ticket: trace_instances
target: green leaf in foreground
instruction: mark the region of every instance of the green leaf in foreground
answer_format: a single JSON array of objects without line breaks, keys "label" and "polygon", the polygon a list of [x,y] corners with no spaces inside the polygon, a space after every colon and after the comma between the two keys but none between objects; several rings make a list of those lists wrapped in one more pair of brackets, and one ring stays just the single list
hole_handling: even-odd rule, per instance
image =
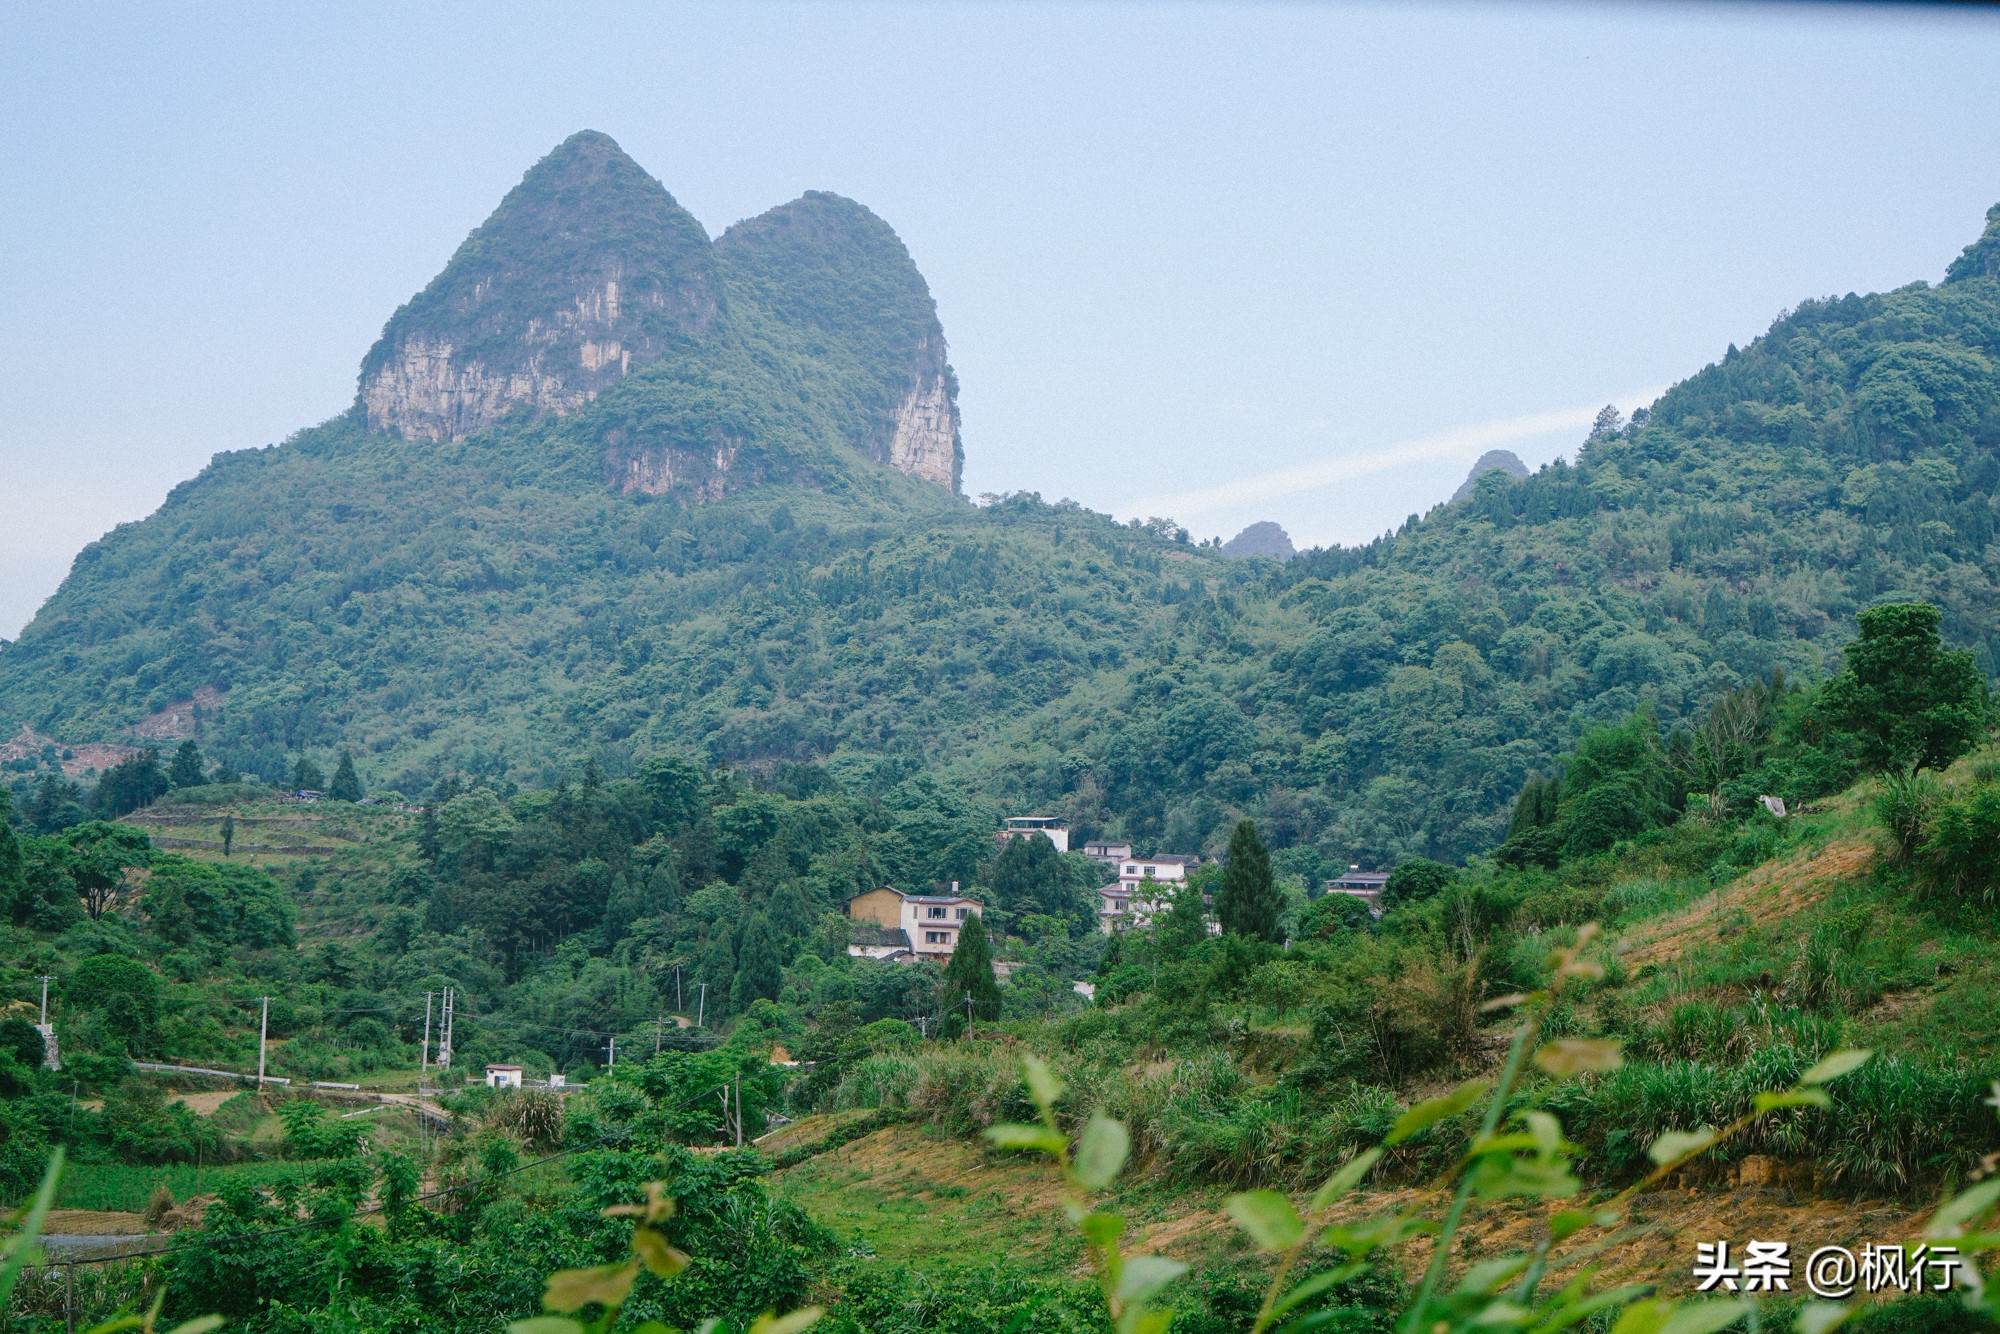
[{"label": "green leaf in foreground", "polygon": [[1356,1185],[1380,1160],[1384,1152],[1383,1148],[1375,1147],[1358,1154],[1337,1170],[1312,1198],[1311,1208],[1316,1212],[1325,1208]]},{"label": "green leaf in foreground", "polygon": [[1186,1272],[1187,1265],[1163,1256],[1147,1254],[1134,1256],[1125,1262],[1120,1273],[1116,1291],[1121,1303],[1147,1302],[1174,1279]]},{"label": "green leaf in foreground", "polygon": [[38,1258],[40,1233],[53,1202],[65,1159],[65,1150],[59,1146],[50,1158],[41,1184],[25,1213],[25,1217],[15,1235],[7,1239],[4,1262],[0,1262],[0,1309],[4,1309],[23,1268],[31,1259]]},{"label": "green leaf in foreground", "polygon": [[1813,1107],[1824,1108],[1830,1105],[1831,1099],[1824,1091],[1816,1088],[1761,1092],[1753,1098],[1753,1109],[1760,1113],[1795,1107]]},{"label": "green leaf in foreground", "polygon": [[636,1259],[606,1265],[557,1271],[548,1277],[543,1305],[550,1311],[573,1312],[593,1303],[608,1307],[622,1305],[629,1294],[639,1271],[639,1263]]},{"label": "green leaf in foreground", "polygon": [[1077,1143],[1074,1159],[1074,1170],[1079,1185],[1086,1190],[1102,1190],[1112,1182],[1123,1168],[1130,1150],[1130,1137],[1125,1125],[1100,1113],[1093,1114]]},{"label": "green leaf in foreground", "polygon": [[1063,1082],[1042,1059],[1031,1054],[1023,1057],[1025,1077],[1031,1097],[1038,1107],[1046,1111],[1058,1100],[1064,1088]]},{"label": "green leaf in foreground", "polygon": [[1808,1303],[1799,1311],[1795,1325],[1796,1334],[1826,1334],[1859,1313],[1860,1306],[1833,1302],[1814,1301]]},{"label": "green leaf in foreground", "polygon": [[1303,1237],[1304,1225],[1294,1207],[1286,1197],[1272,1190],[1262,1189],[1231,1195],[1226,1202],[1226,1211],[1261,1250],[1272,1252],[1288,1251]]},{"label": "green leaf in foreground", "polygon": [[1060,1156],[1066,1146],[1061,1136],[1045,1127],[1015,1123],[1004,1123],[989,1127],[984,1133],[986,1138],[998,1148],[1009,1150],[1039,1151],[1054,1156]]},{"label": "green leaf in foreground", "polygon": [[1462,1085],[1450,1093],[1414,1106],[1401,1115],[1384,1141],[1388,1145],[1397,1144],[1436,1122],[1461,1113],[1479,1101],[1491,1087],[1491,1080],[1476,1080]]},{"label": "green leaf in foreground", "polygon": [[1874,1053],[1870,1049],[1842,1049],[1827,1055],[1800,1076],[1799,1083],[1808,1087],[1824,1084],[1852,1072],[1868,1061]]},{"label": "green leaf in foreground", "polygon": [[1544,1045],[1535,1054],[1534,1060],[1539,1067],[1559,1079],[1582,1073],[1607,1073],[1619,1069],[1623,1063],[1621,1044],[1615,1040],[1601,1039],[1561,1039]]},{"label": "green leaf in foreground", "polygon": [[1945,1237],[1958,1233],[2000,1201],[2000,1177],[1995,1177],[1972,1187],[1949,1200],[1937,1210],[1926,1229],[1926,1236]]},{"label": "green leaf in foreground", "polygon": [[1648,1150],[1648,1155],[1655,1164],[1661,1167],[1704,1150],[1716,1141],[1715,1131],[1704,1129],[1693,1132],[1668,1132],[1660,1136]]},{"label": "green leaf in foreground", "polygon": [[1626,1308],[1612,1329],[1612,1334],[1713,1334],[1740,1320],[1755,1309],[1754,1304],[1738,1299],[1724,1299],[1677,1305],[1669,1301],[1654,1299],[1640,1301]]}]

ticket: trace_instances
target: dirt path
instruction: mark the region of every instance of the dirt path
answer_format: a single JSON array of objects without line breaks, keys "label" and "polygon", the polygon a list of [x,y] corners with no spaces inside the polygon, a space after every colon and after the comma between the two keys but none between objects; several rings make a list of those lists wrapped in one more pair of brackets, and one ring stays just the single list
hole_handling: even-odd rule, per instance
[{"label": "dirt path", "polygon": [[1635,928],[1624,934],[1623,962],[1631,968],[1666,962],[1719,938],[1721,929],[1739,910],[1758,922],[1793,916],[1827,896],[1833,888],[1864,873],[1875,856],[1874,845],[1864,839],[1833,841],[1815,853],[1801,852],[1761,867],[1679,912]]},{"label": "dirt path", "polygon": [[224,1090],[173,1094],[168,1100],[186,1106],[197,1115],[212,1116],[225,1104],[241,1094],[243,1089]]},{"label": "dirt path", "polygon": [[45,1233],[79,1236],[115,1236],[142,1235],[152,1231],[140,1214],[111,1211],[53,1209],[47,1216],[43,1229]]},{"label": "dirt path", "polygon": [[[1062,1192],[1052,1169],[1034,1160],[993,1156],[974,1143],[928,1134],[914,1126],[896,1126],[870,1134],[776,1175],[777,1189],[844,1237],[892,1260],[934,1256],[939,1236],[951,1236],[958,1252],[992,1253],[1044,1264],[1051,1273],[1080,1274],[1084,1256],[1061,1212]],[[1551,1274],[1566,1281],[1587,1262],[1601,1266],[1594,1287],[1652,1283],[1668,1294],[1689,1292],[1696,1243],[1727,1240],[1738,1255],[1749,1240],[1789,1242],[1797,1269],[1816,1248],[1910,1241],[1918,1237],[1930,1210],[1894,1202],[1809,1199],[1782,1187],[1721,1186],[1655,1191],[1634,1201],[1620,1227],[1579,1234]],[[1161,1252],[1197,1266],[1249,1250],[1222,1208],[1226,1192],[1216,1187],[1167,1191],[1159,1180],[1140,1174],[1103,1204],[1127,1215],[1132,1250]],[[1474,1203],[1457,1247],[1454,1268],[1502,1254],[1529,1252],[1545,1237],[1548,1218],[1558,1210],[1583,1207],[1580,1200]],[[1351,1223],[1401,1209],[1441,1217],[1448,1199],[1436,1190],[1406,1188],[1359,1192],[1334,1210],[1334,1221]],[[1431,1242],[1420,1238],[1399,1252],[1398,1265],[1412,1277],[1428,1263]]]}]

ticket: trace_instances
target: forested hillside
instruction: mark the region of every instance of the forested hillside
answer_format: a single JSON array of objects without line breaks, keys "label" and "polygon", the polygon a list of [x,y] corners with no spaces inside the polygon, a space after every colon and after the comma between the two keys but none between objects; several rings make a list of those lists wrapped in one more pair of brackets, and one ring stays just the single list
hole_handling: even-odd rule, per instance
[{"label": "forested hillside", "polygon": [[[869,799],[810,766],[779,766],[760,783],[670,757],[507,799],[446,786],[416,815],[338,800],[280,806],[251,785],[192,784],[118,822],[19,831],[0,809],[0,992],[29,999],[45,977],[65,1068],[50,1071],[20,1003],[0,1023],[0,1202],[26,1197],[55,1146],[72,1155],[59,1202],[150,1227],[146,1259],[34,1275],[14,1311],[33,1330],[163,1289],[173,1318],[218,1311],[245,1329],[477,1330],[595,1303],[688,1327],[718,1312],[741,1328],[761,1310],[821,1306],[826,1330],[1105,1329],[1103,1298],[1088,1275],[1115,1229],[1145,1287],[1105,1286],[1193,1334],[1251,1330],[1266,1283],[1330,1327],[1384,1334],[1415,1308],[1464,1333],[1624,1309],[1687,1296],[1696,1237],[1783,1237],[1793,1246],[1949,1243],[1965,1258],[2000,1246],[1990,1165],[2000,1145],[1990,1094],[2000,1073],[2000,772],[1989,689],[1928,604],[1882,604],[1863,613],[1839,673],[1817,687],[1771,677],[1705,699],[1690,730],[1665,735],[1647,712],[1585,731],[1552,778],[1521,790],[1497,855],[1456,866],[1409,858],[1388,879],[1381,913],[1283,874],[1247,820],[1151,923],[1107,938],[1088,921],[1097,866],[1036,836],[994,847],[990,811],[926,776]],[[852,957],[835,903],[860,887],[964,875],[986,909],[946,967]],[[1844,1310],[1868,1334],[1990,1329],[1991,1293],[1901,1284]],[[1740,1294],[1712,1295],[1659,1329],[1816,1329],[1796,1283],[1753,1312]],[[141,1072],[135,1060],[250,1071],[263,1051],[291,1087],[259,1094],[189,1071]],[[1059,1175],[980,1148],[1065,1150],[1068,1190],[1100,1210],[1073,1231]],[[568,1077],[566,1090],[465,1087],[489,1060]],[[437,1052],[433,1000],[448,987],[458,1002],[453,1073],[412,1069]],[[634,1216],[676,1248],[626,1262]],[[280,831],[311,821],[320,847],[288,845]],[[237,821],[235,848],[190,835]]]},{"label": "forested hillside", "polygon": [[[1305,553],[1283,566],[1188,543],[1169,522],[1141,529],[1027,495],[978,508],[899,471],[886,405],[901,377],[947,376],[928,304],[879,234],[841,231],[860,209],[815,195],[730,232],[717,247],[732,319],[751,334],[635,370],[568,415],[524,413],[442,444],[370,431],[358,410],[271,449],[222,456],[150,518],[94,543],[22,638],[0,652],[0,726],[30,725],[66,744],[107,739],[207,687],[221,693],[199,736],[209,753],[269,778],[351,748],[370,787],[420,793],[444,776],[500,785],[548,783],[587,756],[612,776],[663,749],[735,764],[818,761],[864,792],[931,768],[993,801],[1068,814],[1078,827],[1181,851],[1219,851],[1238,814],[1254,815],[1301,869],[1417,854],[1452,859],[1499,842],[1512,795],[1588,725],[1650,706],[1664,724],[1689,719],[1701,698],[1779,668],[1810,679],[1828,674],[1856,611],[1881,599],[1926,598],[1990,677],[1999,663],[1990,547],[2000,471],[2000,220],[1937,285],[1806,303],[1627,423],[1606,415],[1573,459],[1521,480],[1489,472],[1471,494],[1366,547]],[[634,488],[650,449],[730,440],[730,485]],[[872,333],[830,338],[820,311],[872,294],[912,312]]]}]

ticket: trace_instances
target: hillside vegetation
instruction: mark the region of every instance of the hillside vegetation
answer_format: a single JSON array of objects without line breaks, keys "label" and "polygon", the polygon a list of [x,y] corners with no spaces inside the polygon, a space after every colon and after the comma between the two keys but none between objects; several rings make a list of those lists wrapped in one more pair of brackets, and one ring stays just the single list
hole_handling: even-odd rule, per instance
[{"label": "hillside vegetation", "polygon": [[[1410,858],[1396,868],[1379,921],[1346,895],[1308,896],[1239,825],[1227,866],[1202,868],[1155,925],[1105,939],[1087,917],[1095,866],[1030,839],[993,852],[990,812],[923,776],[870,800],[811,767],[775,771],[761,785],[673,758],[516,797],[448,790],[413,814],[328,801],[285,817],[318,826],[311,854],[258,853],[268,872],[190,838],[206,784],[135,814],[184,844],[159,850],[129,821],[13,835],[7,986],[18,995],[49,973],[67,1068],[34,1071],[16,1020],[0,1070],[9,1192],[23,1194],[56,1143],[81,1160],[87,1199],[135,1199],[134,1161],[184,1192],[189,1160],[209,1162],[215,1199],[158,1263],[175,1311],[220,1310],[249,1329],[321,1328],[335,1310],[358,1328],[487,1328],[533,1311],[547,1270],[619,1262],[627,1232],[598,1214],[665,1176],[682,1208],[666,1229],[691,1266],[632,1289],[629,1312],[676,1321],[822,1303],[831,1329],[1099,1329],[1090,1247],[1066,1232],[1057,1178],[983,1154],[980,1133],[1041,1116],[1025,1056],[1061,1083],[1046,1112],[1066,1135],[1112,1116],[1129,1138],[1131,1170],[1103,1202],[1130,1220],[1129,1247],[1195,1267],[1149,1297],[1187,1330],[1247,1329],[1270,1268],[1236,1233],[1231,1191],[1307,1192],[1345,1163],[1373,1169],[1360,1193],[1325,1215],[1329,1245],[1382,1211],[1436,1217],[1457,1164],[1478,1153],[1475,1096],[1502,1077],[1501,1121],[1560,1128],[1500,1141],[1452,1272],[1499,1249],[1538,1246],[1561,1200],[1616,1214],[1617,1278],[1684,1292],[1693,1218],[1734,1232],[1752,1220],[1803,1245],[1902,1242],[2000,1150],[1991,1098],[2000,1079],[2000,761],[1987,738],[1988,695],[1969,654],[1943,646],[1934,608],[1890,603],[1865,613],[1841,674],[1819,686],[1769,678],[1711,698],[1688,731],[1664,731],[1646,711],[1586,732],[1552,778],[1524,784],[1497,854],[1457,866]],[[425,1020],[424,991],[457,991],[459,1069],[501,1059],[588,1080],[575,1095],[450,1093],[451,1131],[333,1117],[307,1098],[197,1110],[127,1064],[133,1058],[252,1069],[261,995],[268,995],[274,1071],[405,1089]],[[969,877],[1013,973],[990,1001],[932,967],[851,959],[833,903],[862,885]],[[1356,1329],[1385,1329],[1421,1285],[1430,1252],[1419,1242],[1315,1291]],[[1980,1328],[1956,1305],[1888,1308],[1878,1330]],[[1618,1193],[1653,1181],[1661,1142],[1689,1135],[1671,1203]],[[731,1153],[739,1114],[755,1136],[780,1112],[801,1121],[759,1152]],[[699,1028],[650,1023],[703,983]],[[276,1232],[303,1217],[340,1244],[303,1250]],[[261,807],[222,792],[250,838]],[[1335,1273],[1333,1252],[1312,1250],[1299,1274]],[[1867,1200],[1864,1227],[1825,1200]],[[1780,786],[1799,794],[1780,816],[1764,798]],[[956,1219],[954,1248],[937,1248],[938,1219]],[[103,1301],[137,1280],[108,1270]]]},{"label": "hillside vegetation", "polygon": [[[1023,495],[981,508],[875,463],[881,407],[934,314],[894,236],[830,197],[811,197],[733,230],[716,246],[735,334],[632,372],[568,417],[524,415],[447,444],[369,433],[358,411],[270,449],[222,456],[150,518],[96,542],[20,640],[0,650],[0,714],[69,742],[107,738],[207,686],[223,692],[199,739],[236,768],[278,778],[303,754],[353,750],[372,786],[419,792],[447,774],[480,783],[548,783],[579,755],[615,776],[662,749],[727,763],[817,762],[863,789],[938,767],[987,799],[1069,815],[1076,826],[1178,851],[1219,851],[1237,815],[1255,815],[1275,843],[1333,863],[1421,855],[1453,860],[1498,842],[1513,792],[1588,726],[1649,703],[1663,720],[1689,719],[1708,695],[1772,671],[1823,678],[1857,610],[1881,600],[1930,600],[1989,677],[1998,665],[1989,553],[2000,472],[2000,279],[1988,271],[1994,223],[1939,286],[1807,302],[1625,424],[1607,413],[1574,459],[1524,479],[1488,472],[1471,494],[1368,546],[1306,553],[1286,564],[1224,560],[1218,549]],[[723,497],[621,490],[606,458],[650,442],[707,439],[718,430],[739,445],[761,482]],[[872,301],[911,312],[904,322],[847,327],[836,312]]]},{"label": "hillside vegetation", "polygon": [[[959,498],[952,382],[929,293],[889,228],[852,202],[816,192],[710,241],[609,139],[583,134],[545,159],[384,334],[354,410],[273,448],[221,456],[149,518],[94,543],[18,643],[0,647],[0,715],[55,739],[10,750],[0,815],[0,1197],[131,1215],[78,1223],[149,1236],[157,1254],[26,1279],[5,1319],[38,1330],[157,1299],[162,1320],[219,1314],[244,1331],[755,1331],[1556,1331],[1651,1334],[1848,1326],[1875,1334],[1992,1327],[1988,1289],[1827,1311],[1792,1290],[1681,1303],[1697,1227],[1770,1227],[1796,1243],[2000,1245],[2000,752],[1989,685],[2000,665],[1993,573],[2000,472],[2000,208],[1940,285],[1806,303],[1627,422],[1607,409],[1574,459],[1523,478],[1490,470],[1459,499],[1364,547],[1239,560],[1162,520],[1130,525],[1034,496]],[[1099,930],[1100,862],[995,828],[1027,810],[1068,816],[1074,833],[1207,856],[1147,922]],[[846,901],[881,885],[957,888],[979,904],[948,966],[854,957]],[[417,372],[441,358],[460,388],[530,387],[473,430],[434,415]],[[65,773],[63,748],[139,734],[160,743],[101,772]],[[1377,913],[1325,882],[1357,860],[1393,868]],[[530,1088],[479,1087],[487,1063],[524,1067]],[[445,995],[453,998],[452,1065],[437,1068]],[[34,1025],[45,985],[61,1069]],[[0,1303],[14,1293],[20,1252],[0,1253]]]}]

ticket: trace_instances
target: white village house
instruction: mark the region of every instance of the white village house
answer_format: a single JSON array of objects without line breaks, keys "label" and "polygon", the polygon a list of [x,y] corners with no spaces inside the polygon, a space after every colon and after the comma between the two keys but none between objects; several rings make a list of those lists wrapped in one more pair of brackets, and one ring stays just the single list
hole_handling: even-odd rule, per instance
[{"label": "white village house", "polygon": [[485,1082],[488,1087],[497,1088],[522,1088],[524,1070],[522,1066],[507,1064],[488,1064],[485,1068]]},{"label": "white village house", "polygon": [[1069,834],[1067,821],[1061,817],[1043,816],[1008,817],[1004,828],[996,832],[996,843],[1002,847],[1012,840],[1040,835],[1048,838],[1059,853],[1069,852]]},{"label": "white village house", "polygon": [[845,908],[854,925],[848,952],[850,956],[905,961],[920,958],[948,959],[955,950],[960,928],[969,917],[984,913],[981,902],[958,894],[956,881],[948,895],[913,895],[885,886],[851,898]]},{"label": "white village house", "polygon": [[1101,901],[1099,916],[1101,929],[1107,933],[1147,924],[1169,907],[1173,893],[1199,859],[1193,856],[1163,854],[1148,858],[1127,857],[1117,863],[1118,881],[1097,890]]}]

